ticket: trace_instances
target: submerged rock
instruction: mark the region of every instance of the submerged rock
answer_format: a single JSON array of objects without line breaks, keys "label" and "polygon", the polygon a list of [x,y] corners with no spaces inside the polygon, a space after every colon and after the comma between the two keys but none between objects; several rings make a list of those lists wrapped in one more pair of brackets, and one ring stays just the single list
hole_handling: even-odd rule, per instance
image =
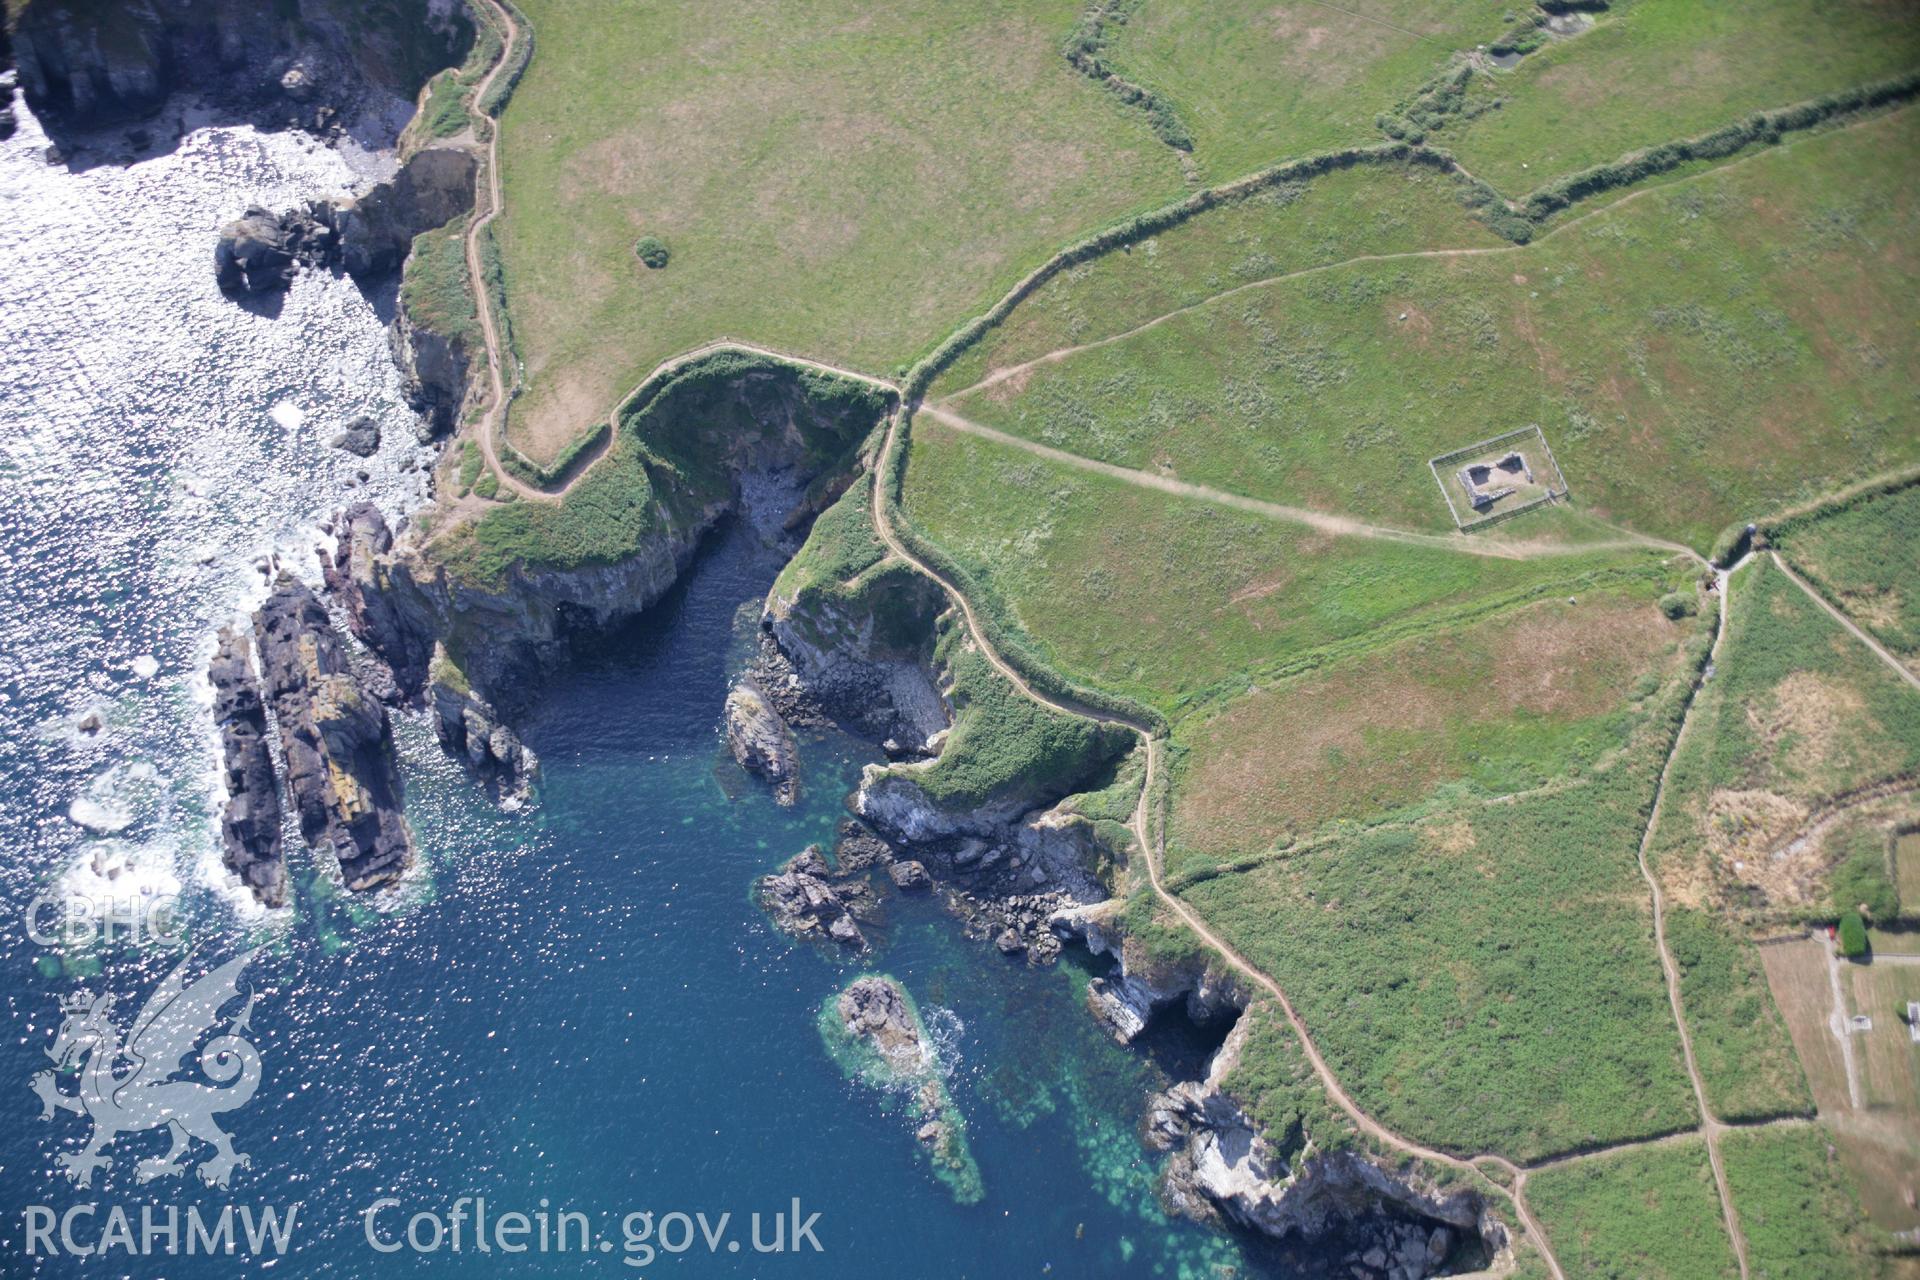
[{"label": "submerged rock", "polygon": [[317,597],[303,584],[283,571],[254,620],[263,680],[279,729],[287,771],[287,785],[307,844],[336,856],[348,887],[358,892],[397,880],[413,862],[413,841],[402,812],[402,795],[387,712],[354,675],[344,646]]},{"label": "submerged rock", "polygon": [[893,863],[889,868],[889,876],[896,888],[904,892],[919,892],[929,890],[932,886],[932,881],[923,863],[912,859],[905,859]]},{"label": "submerged rock", "polygon": [[282,833],[282,807],[268,740],[265,708],[246,638],[231,627],[222,629],[208,673],[214,694],[213,714],[222,744],[227,802],[221,822],[223,861],[262,904],[275,908],[286,904],[287,882]]},{"label": "submerged rock", "polygon": [[792,806],[797,796],[797,770],[796,749],[792,733],[785,722],[756,684],[743,678],[727,695],[724,717],[726,742],[735,760],[743,767],[772,783],[777,803]]}]

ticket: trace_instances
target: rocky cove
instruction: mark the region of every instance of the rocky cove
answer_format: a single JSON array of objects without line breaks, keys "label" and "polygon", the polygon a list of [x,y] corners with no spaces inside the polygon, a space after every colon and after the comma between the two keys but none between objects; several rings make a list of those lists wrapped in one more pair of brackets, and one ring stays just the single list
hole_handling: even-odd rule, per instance
[{"label": "rocky cove", "polygon": [[[1244,994],[1209,970],[1162,966],[1130,940],[1112,897],[1126,854],[1076,800],[1120,763],[1104,757],[1081,776],[1026,777],[973,805],[936,799],[916,778],[939,760],[956,729],[955,666],[936,642],[946,604],[933,584],[895,567],[868,566],[866,590],[855,594],[776,583],[762,610],[758,642],[722,705],[713,706],[737,758],[789,801],[804,787],[809,731],[832,724],[873,745],[886,760],[867,765],[831,847],[800,855],[761,892],[778,920],[838,951],[885,953],[884,930],[862,929],[896,898],[934,898],[980,943],[977,963],[1047,965],[1073,949],[1110,968],[1090,984],[1089,1005],[1120,1041],[1140,1041],[1169,1019],[1232,1027],[1201,1075],[1141,1104],[1151,1143],[1173,1152],[1166,1197],[1191,1214],[1280,1238],[1379,1236],[1341,1266],[1365,1275],[1420,1276],[1459,1265],[1484,1227],[1478,1200],[1425,1188],[1387,1164],[1345,1152],[1290,1168],[1221,1086],[1243,1041]],[[709,386],[753,423],[748,437],[718,449],[726,476],[717,490],[662,495],[654,528],[619,559],[560,565],[521,561],[479,578],[448,553],[448,526],[417,513],[393,521],[372,503],[344,503],[327,524],[319,594],[296,573],[271,572],[265,602],[218,637],[210,674],[228,800],[220,830],[228,866],[263,904],[279,907],[290,894],[281,813],[295,815],[302,840],[339,864],[348,889],[369,894],[404,878],[416,854],[402,796],[395,720],[418,716],[491,797],[524,810],[535,797],[540,765],[517,729],[582,643],[645,615],[676,589],[714,538],[741,524],[796,554],[816,520],[868,486],[862,450],[822,452],[804,381],[777,364],[715,370]],[[473,182],[470,154],[427,147],[385,185],[359,198],[248,212],[211,265],[240,294],[272,293],[301,271],[340,271],[372,281],[393,271],[412,236],[466,212]],[[75,36],[63,61],[42,33],[32,51],[39,92],[73,120],[131,119],[174,89],[191,57],[171,52],[148,73],[118,65]],[[433,428],[450,429],[470,395],[457,335],[438,334],[400,306],[392,320],[396,356]],[[306,92],[288,53],[235,17],[238,43],[258,45],[262,102]],[[1497,1229],[1486,1227],[1487,1253],[1498,1252]]]},{"label": "rocky cove", "polygon": [[[1168,1204],[1197,1220],[1266,1238],[1340,1243],[1341,1274],[1411,1280],[1478,1267],[1505,1253],[1506,1234],[1475,1189],[1434,1185],[1418,1171],[1352,1148],[1301,1154],[1276,1148],[1225,1084],[1244,1046],[1245,991],[1207,965],[1165,965],[1131,942],[1116,891],[1126,872],[1114,825],[1088,817],[1084,795],[1099,776],[1026,777],[981,804],[955,807],[933,798],[915,777],[938,763],[956,728],[953,671],[937,657],[936,631],[952,625],[941,596],[924,579],[883,567],[878,586],[860,593],[775,588],[762,608],[757,643],[717,712],[728,751],[783,803],[793,804],[804,772],[801,743],[809,730],[831,725],[865,739],[887,759],[866,767],[831,846],[810,846],[756,884],[754,896],[780,930],[854,962],[886,955],[885,924],[895,901],[930,896],[982,950],[978,962],[1049,966],[1072,947],[1111,969],[1089,983],[1087,1008],[1121,1043],[1145,1042],[1151,1027],[1170,1021],[1228,1030],[1198,1076],[1143,1101],[1145,1143],[1169,1154],[1162,1186]],[[422,688],[444,742],[484,778],[528,785],[510,764],[517,742],[496,707],[525,707],[574,642],[643,613],[673,587],[708,533],[729,522],[784,532],[790,552],[809,521],[786,504],[814,483],[794,449],[755,448],[727,499],[702,509],[695,529],[671,527],[629,561],[568,571],[517,566],[502,582],[476,591],[434,558],[431,544],[364,530],[342,544],[335,575],[355,633],[392,662],[396,693]],[[504,734],[506,751],[492,756],[459,745]],[[777,438],[791,422],[786,407],[761,425]],[[1109,758],[1095,763],[1110,773],[1124,762]],[[744,375],[779,380],[777,369]]]}]

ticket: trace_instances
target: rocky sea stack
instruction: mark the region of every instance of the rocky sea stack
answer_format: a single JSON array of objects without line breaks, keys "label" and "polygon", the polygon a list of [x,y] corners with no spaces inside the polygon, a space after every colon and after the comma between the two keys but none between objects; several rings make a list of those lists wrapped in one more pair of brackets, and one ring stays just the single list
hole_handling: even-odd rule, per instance
[{"label": "rocky sea stack", "polygon": [[336,269],[366,283],[388,276],[401,268],[415,237],[465,214],[472,208],[477,160],[473,152],[459,146],[429,147],[416,152],[391,180],[377,184],[360,197],[318,201],[280,214],[255,205],[221,229],[215,250],[215,272],[220,287],[229,294],[248,295],[284,290],[301,268]]},{"label": "rocky sea stack", "polygon": [[401,787],[386,710],[355,675],[343,643],[319,600],[303,583],[283,572],[254,618],[264,684],[278,725],[287,771],[287,785],[307,844],[336,857],[349,889],[364,890],[397,880],[413,862],[413,841],[403,815]]},{"label": "rocky sea stack", "polygon": [[967,1144],[965,1122],[946,1090],[943,1065],[914,1004],[897,981],[881,976],[860,977],[827,1003],[821,1014],[822,1033],[832,1054],[852,1078],[880,1091],[890,1107],[904,1110],[937,1177],[961,1204],[975,1204],[984,1196],[980,1173]]},{"label": "rocky sea stack", "polygon": [[269,743],[266,713],[247,638],[230,627],[221,631],[208,674],[214,693],[213,716],[221,738],[228,799],[222,819],[223,860],[228,867],[264,906],[285,906],[288,888],[282,834],[282,808]]}]

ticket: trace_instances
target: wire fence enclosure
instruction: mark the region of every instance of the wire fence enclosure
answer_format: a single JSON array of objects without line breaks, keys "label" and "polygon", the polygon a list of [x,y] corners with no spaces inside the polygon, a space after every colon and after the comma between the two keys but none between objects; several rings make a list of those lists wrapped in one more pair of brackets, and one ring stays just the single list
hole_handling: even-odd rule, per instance
[{"label": "wire fence enclosure", "polygon": [[[1429,466],[1457,528],[1466,531],[1481,529],[1567,497],[1568,488],[1550,447],[1537,424],[1509,431],[1429,459]],[[1527,463],[1529,481],[1545,490],[1541,495],[1476,517],[1469,497],[1468,514],[1463,516],[1447,474],[1455,465],[1493,454],[1503,449],[1518,453],[1521,441],[1536,441],[1545,464],[1534,480],[1535,464]],[[1459,482],[1466,497],[1464,482]]]}]

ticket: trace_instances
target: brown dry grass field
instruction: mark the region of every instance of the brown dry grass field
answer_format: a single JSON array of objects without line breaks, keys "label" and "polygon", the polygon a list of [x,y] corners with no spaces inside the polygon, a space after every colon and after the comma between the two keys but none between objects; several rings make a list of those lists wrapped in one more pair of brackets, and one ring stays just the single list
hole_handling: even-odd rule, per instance
[{"label": "brown dry grass field", "polygon": [[1251,692],[1181,738],[1186,747],[1173,840],[1185,849],[1225,858],[1288,842],[1336,819],[1359,820],[1415,803],[1443,782],[1469,778],[1490,795],[1547,783],[1622,745],[1628,726],[1624,712],[1637,685],[1668,670],[1678,657],[1682,628],[1665,618],[1645,592],[1607,592],[1570,605],[1563,599],[1542,602],[1452,633],[1426,635],[1336,668]]},{"label": "brown dry grass field", "polygon": [[1829,1024],[1834,1007],[1827,967],[1827,943],[1810,938],[1766,945],[1759,948],[1769,987],[1786,1023],[1821,1115],[1851,1108],[1844,1058]]}]

